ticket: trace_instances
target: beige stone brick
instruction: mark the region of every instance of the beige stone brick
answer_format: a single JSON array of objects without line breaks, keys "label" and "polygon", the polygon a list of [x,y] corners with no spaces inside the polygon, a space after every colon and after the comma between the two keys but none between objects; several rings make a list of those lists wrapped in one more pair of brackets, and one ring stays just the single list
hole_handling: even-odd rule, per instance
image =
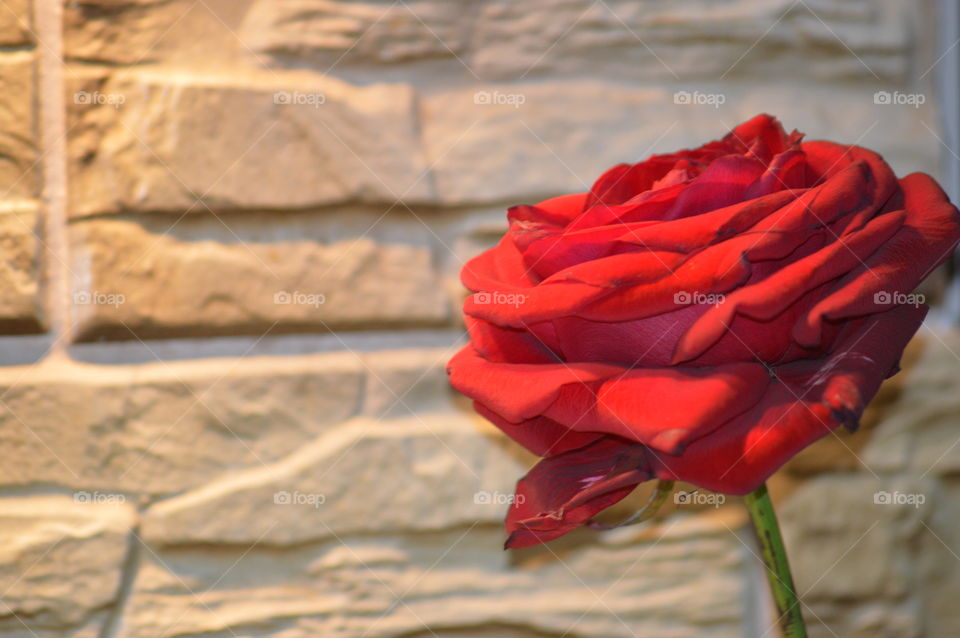
[{"label": "beige stone brick", "polygon": [[380,84],[358,87],[312,73],[293,72],[282,75],[266,72],[192,74],[143,70],[70,81],[69,95],[71,210],[73,216],[126,211],[207,212],[208,207],[216,210],[306,208],[353,201],[391,204],[401,198],[408,202],[429,201],[431,188],[420,148],[413,91],[408,86]]},{"label": "beige stone brick", "polygon": [[[705,516],[686,516],[653,528],[621,530],[613,534],[582,533],[553,548],[511,554],[502,551],[503,531],[499,524],[463,524],[452,529],[415,533],[365,532],[282,549],[262,542],[251,548],[254,539],[212,553],[206,546],[154,548],[158,558],[146,557],[131,593],[120,634],[125,638],[144,638],[168,632],[178,635],[256,632],[263,636],[308,635],[343,637],[428,635],[526,638],[533,635],[660,636],[695,638],[761,634],[762,629],[752,629],[744,602],[750,594],[744,578],[747,554],[734,532],[739,523]],[[187,581],[199,600],[176,584]],[[302,511],[303,529],[312,517]],[[291,522],[284,517],[277,528]]]},{"label": "beige stone brick", "polygon": [[40,299],[40,258],[39,251],[41,243],[38,237],[41,231],[35,202],[6,200],[6,210],[0,209],[0,287],[0,332],[5,334],[32,333],[42,331],[42,303]]},{"label": "beige stone brick", "polygon": [[377,242],[369,237],[352,237],[326,244],[306,238],[243,242],[234,232],[223,242],[177,239],[169,235],[148,232],[133,221],[98,220],[74,224],[72,234],[74,274],[73,305],[80,340],[104,337],[121,339],[228,334],[276,334],[295,331],[326,332],[330,330],[441,324],[449,321],[452,310],[427,246]]},{"label": "beige stone brick", "polygon": [[[136,515],[129,503],[122,502],[123,495],[79,492],[77,498],[61,495],[40,495],[0,498],[0,585],[4,592],[4,617],[0,622],[0,633],[23,631],[23,618],[33,627],[41,630],[82,624],[91,613],[114,601],[118,595],[124,565],[130,546]],[[109,503],[99,500],[101,496],[111,498]],[[9,615],[16,614],[21,622]]]},{"label": "beige stone brick", "polygon": [[0,6],[0,46],[13,47],[28,45],[34,42],[32,19],[32,5],[31,0],[5,0]]},{"label": "beige stone brick", "polygon": [[[39,194],[38,143],[35,110],[36,93],[34,51],[18,51],[0,55],[0,201],[8,199],[20,200],[37,198]],[[5,10],[0,6],[0,15]]]},{"label": "beige stone brick", "polygon": [[365,370],[353,354],[325,354],[293,358],[210,359],[196,362],[158,363],[135,366],[97,366],[49,361],[41,366],[0,368],[0,394],[3,398],[0,422],[0,486],[59,485],[75,489],[118,491],[147,499],[194,488],[224,474],[282,459],[333,425],[357,413]]}]

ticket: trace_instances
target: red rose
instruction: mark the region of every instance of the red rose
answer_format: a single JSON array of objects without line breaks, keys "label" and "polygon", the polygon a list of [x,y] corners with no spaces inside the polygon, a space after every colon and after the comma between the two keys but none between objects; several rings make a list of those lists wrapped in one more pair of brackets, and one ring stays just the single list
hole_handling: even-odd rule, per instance
[{"label": "red rose", "polygon": [[466,264],[461,279],[473,293],[464,306],[471,343],[448,364],[453,387],[475,400],[476,410],[543,460],[518,483],[518,496],[507,517],[508,547],[528,546],[563,535],[630,493],[639,483],[654,478],[687,481],[710,490],[741,495],[753,490],[794,454],[840,425],[853,428],[883,379],[895,373],[903,347],[919,327],[927,309],[910,291],[948,256],[960,237],[958,213],[931,177],[917,173],[898,179],[880,156],[866,149],[823,141],[804,142],[797,132],[786,135],[776,119],[762,114],[705,146],[611,168],[586,192],[509,209],[510,230],[499,244]]}]

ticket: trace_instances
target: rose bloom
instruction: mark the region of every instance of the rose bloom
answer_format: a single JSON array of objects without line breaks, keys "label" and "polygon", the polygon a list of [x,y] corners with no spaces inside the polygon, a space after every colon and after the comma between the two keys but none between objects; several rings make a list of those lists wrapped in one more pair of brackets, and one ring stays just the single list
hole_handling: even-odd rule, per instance
[{"label": "rose bloom", "polygon": [[786,134],[777,119],[763,114],[743,123],[718,142],[608,169],[587,192],[509,208],[510,229],[498,245],[468,262],[461,280],[473,293],[463,306],[471,342],[448,363],[452,386],[474,400],[477,411],[542,460],[519,483],[507,520],[509,548],[533,545],[564,535],[629,494],[639,483],[655,478],[686,481],[713,491],[742,495],[755,489],[795,453],[842,425],[852,430],[883,379],[897,372],[899,356],[928,311],[910,292],[948,256],[960,237],[958,212],[932,178],[918,172],[898,179],[879,155],[867,149],[824,141],[803,141],[800,133]]}]

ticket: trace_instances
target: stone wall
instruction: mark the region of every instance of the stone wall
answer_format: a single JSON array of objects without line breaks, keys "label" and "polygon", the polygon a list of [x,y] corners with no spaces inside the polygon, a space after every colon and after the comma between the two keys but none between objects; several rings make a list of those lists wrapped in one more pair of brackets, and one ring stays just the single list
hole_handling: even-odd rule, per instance
[{"label": "stone wall", "polygon": [[[313,637],[335,638],[726,637],[771,635],[772,618],[742,509],[734,499],[720,507],[676,505],[651,525],[605,533],[579,532],[543,548],[504,553],[501,522],[514,482],[532,462],[449,391],[442,366],[461,342],[458,269],[505,230],[504,206],[585,188],[607,166],[711,139],[761,110],[778,114],[789,129],[877,148],[899,170],[937,173],[943,149],[931,70],[937,59],[931,4],[876,0],[587,1],[427,0],[2,0],[0,18],[0,522],[0,638]],[[904,373],[888,384],[857,435],[826,439],[797,458],[774,482],[814,636],[937,638],[960,634],[960,505],[957,376],[960,336],[932,327],[912,346]],[[915,497],[912,503],[875,503],[879,491]]]}]

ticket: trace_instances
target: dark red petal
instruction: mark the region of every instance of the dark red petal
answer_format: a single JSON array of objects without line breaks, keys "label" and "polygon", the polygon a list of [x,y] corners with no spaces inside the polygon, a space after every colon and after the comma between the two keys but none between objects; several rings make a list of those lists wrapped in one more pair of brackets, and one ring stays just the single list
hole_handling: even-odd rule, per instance
[{"label": "dark red petal", "polygon": [[652,456],[658,478],[684,480],[714,491],[743,495],[756,488],[784,463],[803,448],[842,425],[855,426],[864,408],[877,391],[881,382],[894,370],[903,349],[921,324],[926,311],[925,307],[900,306],[890,311],[852,322],[833,353],[824,360],[796,362],[777,367],[778,381],[771,383],[768,393],[757,406],[732,420],[708,435],[693,442],[678,457],[655,452]]},{"label": "dark red petal", "polygon": [[518,482],[515,499],[507,515],[506,525],[509,536],[505,546],[509,548],[519,548],[539,544],[561,536],[583,524],[598,513],[626,497],[637,485],[651,477],[646,449],[609,437],[605,437],[583,448],[544,459]]},{"label": "dark red petal", "polygon": [[739,288],[728,295],[723,302],[712,307],[697,320],[680,340],[673,360],[675,364],[695,358],[717,341],[727,332],[736,312],[760,321],[768,321],[785,311],[787,307],[795,303],[807,292],[856,268],[903,225],[906,215],[902,213],[887,213],[874,219],[864,227],[840,241],[833,242],[823,249],[784,266],[760,282]]},{"label": "dark red petal", "polygon": [[894,295],[908,295],[938,265],[947,258],[960,239],[960,215],[933,179],[926,175],[915,173],[901,179],[907,219],[899,232],[856,268],[840,279],[833,289],[798,322],[793,331],[793,337],[798,343],[811,347],[820,345],[823,320],[836,320],[873,313],[889,307],[878,293],[887,293],[893,301]]},{"label": "dark red petal", "polygon": [[466,315],[465,321],[472,345],[483,358],[492,362],[517,363],[556,363],[560,360],[541,339],[524,330],[504,327]]},{"label": "dark red petal", "polygon": [[633,165],[619,164],[607,170],[593,185],[584,203],[584,211],[600,204],[609,206],[623,203],[635,196],[650,189],[654,182],[663,177],[674,165],[673,161],[654,156],[647,160]]},{"label": "dark red petal", "polygon": [[537,417],[517,423],[512,423],[480,403],[475,401],[474,406],[477,412],[499,428],[510,438],[538,456],[547,457],[567,452],[587,445],[603,437],[601,433],[576,432],[546,417]]},{"label": "dark red petal", "polygon": [[482,403],[507,420],[516,423],[543,414],[547,407],[553,402],[564,385],[588,383],[622,373],[624,367],[598,363],[515,364],[491,362],[481,357],[472,345],[468,345],[456,354],[447,365],[451,385],[460,392]]},{"label": "dark red petal", "polygon": [[692,440],[702,437],[737,415],[751,408],[763,396],[769,378],[765,366],[750,362],[735,362],[708,368],[637,368],[591,383],[568,384],[561,388],[554,401],[542,414],[577,431],[609,433],[669,453],[678,453]]},{"label": "dark red petal", "polygon": [[749,157],[737,155],[731,155],[717,159],[711,163],[703,173],[688,184],[664,218],[670,220],[704,213],[742,202],[748,189],[765,171],[765,166],[759,161]]}]

